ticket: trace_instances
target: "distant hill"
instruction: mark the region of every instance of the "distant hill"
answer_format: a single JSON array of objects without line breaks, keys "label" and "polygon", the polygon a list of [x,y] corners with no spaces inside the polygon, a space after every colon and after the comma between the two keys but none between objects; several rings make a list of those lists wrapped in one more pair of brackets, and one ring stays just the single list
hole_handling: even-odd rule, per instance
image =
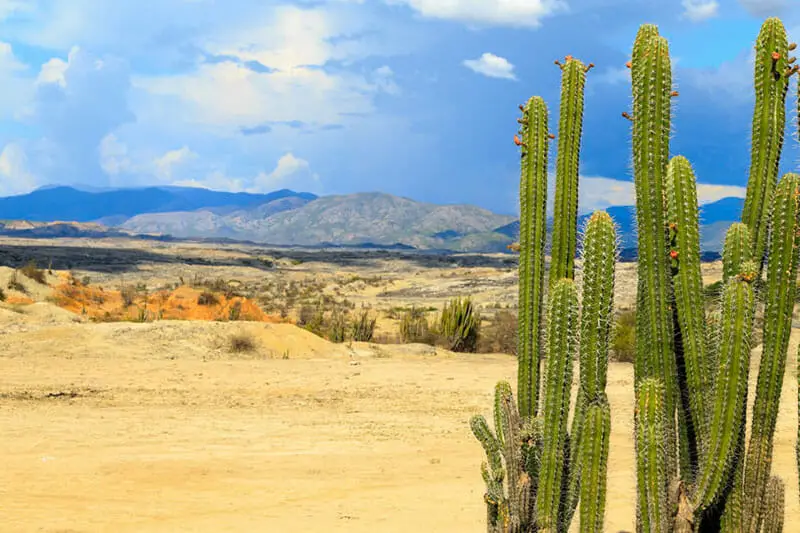
[{"label": "distant hill", "polygon": [[[742,198],[729,197],[714,202],[701,205],[699,209],[699,216],[701,224],[701,250],[711,252],[721,251],[725,233],[730,224],[740,219],[744,201]],[[626,250],[625,257],[630,258],[632,251],[637,246],[636,229],[636,219],[634,206],[613,206],[605,209],[616,223],[621,250]],[[494,231],[513,240],[517,240],[519,231],[519,221],[515,220],[508,224],[498,227]],[[579,217],[579,227],[583,228],[590,215],[586,214]],[[552,227],[552,220],[548,220],[548,225]]]},{"label": "distant hill", "polygon": [[[233,193],[186,187],[149,187],[133,189],[100,189],[48,186],[24,195],[0,198],[0,220],[25,222],[0,222],[0,234],[32,237],[103,236],[146,235],[150,238],[171,239],[233,240],[287,246],[383,248],[496,252],[505,252],[508,244],[517,240],[519,225],[515,217],[497,214],[472,205],[436,205],[378,192],[323,196],[283,189],[267,194]],[[740,217],[743,199],[726,198],[701,206],[701,249],[711,253],[720,251],[726,228]],[[627,259],[635,256],[636,238],[634,209],[630,206],[613,206],[606,210],[617,223],[621,249]],[[584,214],[578,221],[582,227],[589,215]]]},{"label": "distant hill", "polygon": [[190,211],[202,208],[240,208],[255,207],[281,198],[294,197],[306,201],[314,200],[316,196],[309,193],[298,193],[288,190],[281,190],[266,194],[237,193],[223,192],[191,187],[152,187],[90,191],[64,186],[52,186],[38,189],[26,194],[0,198],[0,218],[46,222],[53,221],[70,221],[83,222],[98,221],[107,222],[111,216],[121,221],[143,213]]},{"label": "distant hill", "polygon": [[476,234],[485,234],[489,240],[493,240],[492,231],[499,225],[510,222],[514,217],[495,214],[487,210],[469,205],[435,205],[382,193],[359,193],[347,195],[325,196],[292,209],[270,212],[272,202],[253,209],[243,209],[220,214],[208,210],[138,215],[121,224],[121,228],[139,233],[165,233],[178,237],[228,237],[280,245],[316,246],[325,243],[339,245],[400,245],[421,248],[464,249],[463,240]]}]

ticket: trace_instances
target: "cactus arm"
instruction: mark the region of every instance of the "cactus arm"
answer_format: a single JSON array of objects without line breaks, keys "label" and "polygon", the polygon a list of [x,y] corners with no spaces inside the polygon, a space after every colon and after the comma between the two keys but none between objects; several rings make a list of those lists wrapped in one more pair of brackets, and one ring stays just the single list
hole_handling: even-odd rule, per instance
[{"label": "cactus arm", "polygon": [[723,263],[723,284],[731,278],[740,274],[742,264],[752,258],[752,247],[749,227],[742,223],[734,223],[729,227],[725,238],[722,257]]},{"label": "cactus arm", "polygon": [[548,349],[543,408],[544,427],[542,460],[539,473],[539,484],[537,492],[537,516],[538,526],[541,531],[558,532],[560,526],[561,502],[566,443],[572,376],[572,360],[576,352],[577,344],[578,297],[574,281],[564,278],[554,285],[549,296]]},{"label": "cactus arm", "polygon": [[583,120],[584,94],[586,68],[582,62],[569,56],[562,67],[562,77],[556,169],[556,178],[550,276],[551,286],[562,278],[574,278],[574,263],[577,243],[576,239],[578,203],[579,159]]},{"label": "cactus arm", "polygon": [[520,415],[525,421],[533,418],[538,413],[539,365],[541,348],[542,315],[545,267],[547,175],[549,142],[548,133],[548,109],[542,97],[532,97],[523,108],[522,128],[521,132],[524,141],[521,164],[520,195],[520,230],[518,352],[518,398]]},{"label": "cactus arm", "polygon": [[587,400],[591,402],[598,400],[606,388],[609,346],[611,341],[611,330],[613,318],[616,248],[616,232],[613,221],[606,211],[597,211],[591,215],[586,225],[583,242],[583,285],[580,348],[580,383]]},{"label": "cactus arm", "polygon": [[668,471],[667,458],[665,451],[666,429],[665,421],[666,413],[664,399],[665,395],[664,386],[658,378],[648,378],[641,381],[637,388],[635,415],[636,459],[637,473],[637,531],[652,533],[669,533],[669,514],[667,496]]},{"label": "cactus arm", "polygon": [[771,230],[764,316],[763,347],[753,410],[753,418],[744,474],[747,530],[756,532],[762,516],[757,504],[763,500],[770,473],[773,439],[785,369],[795,294],[800,241],[798,233],[800,217],[800,175],[788,173],[782,178],[775,190],[771,212]]},{"label": "cactus arm", "polygon": [[700,261],[698,206],[696,194],[696,181],[689,161],[680,155],[670,161],[667,171],[666,187],[668,211],[668,224],[670,240],[677,330],[676,354],[680,364],[678,375],[681,393],[682,457],[682,473],[686,481],[690,481],[697,464],[697,448],[701,449],[706,423],[706,413],[705,398],[711,382],[706,371],[706,359],[705,318]]},{"label": "cactus arm", "polygon": [[696,508],[701,511],[716,503],[734,467],[736,445],[745,420],[744,412],[749,371],[750,337],[755,311],[755,303],[753,290],[749,282],[732,278],[725,287],[722,299],[722,314],[718,368],[714,381],[715,385],[709,408],[709,421],[707,445],[697,483],[696,493],[694,497]]},{"label": "cactus arm", "polygon": [[784,524],[785,504],[785,488],[782,480],[776,476],[772,476],[767,485],[764,503],[764,517],[762,533],[782,533]]},{"label": "cactus arm", "polygon": [[603,529],[605,508],[607,477],[607,464],[611,424],[610,409],[606,402],[590,405],[586,410],[584,431],[581,446],[582,480],[580,490],[581,509],[580,514],[580,533],[601,533]]},{"label": "cactus arm", "polygon": [[[785,102],[788,86],[788,77],[783,75],[788,65],[788,41],[785,29],[781,21],[774,17],[768,19],[763,23],[756,42],[754,81],[755,85],[755,104],[752,124],[751,165],[745,201],[742,214],[742,220],[750,228],[753,248],[752,257],[758,262],[760,274],[767,244],[768,228],[768,211],[775,185],[777,181],[785,126]],[[773,60],[773,53],[777,53],[777,60]]]}]

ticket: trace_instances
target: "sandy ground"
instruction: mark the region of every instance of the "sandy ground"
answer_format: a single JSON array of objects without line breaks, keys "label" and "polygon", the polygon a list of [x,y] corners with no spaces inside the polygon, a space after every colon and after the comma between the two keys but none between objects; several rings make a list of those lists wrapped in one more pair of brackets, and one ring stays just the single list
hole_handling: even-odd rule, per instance
[{"label": "sandy ground", "polygon": [[[459,532],[484,530],[483,488],[478,469],[483,454],[466,424],[473,413],[489,413],[494,382],[515,376],[515,359],[501,355],[455,355],[421,346],[332,345],[292,326],[275,324],[157,322],[149,324],[76,324],[64,316],[42,327],[27,323],[0,336],[0,457],[0,509],[3,532],[270,532]],[[632,366],[611,364],[608,391],[613,413],[606,531],[634,531],[634,486],[632,427]],[[794,460],[796,376],[793,363],[786,376],[776,442],[775,469],[787,484],[787,531],[800,531],[791,518],[800,516]],[[259,341],[256,352],[243,357],[225,351],[225,338],[244,329]]]},{"label": "sandy ground", "polygon": [[[516,360],[508,355],[456,355],[423,345],[332,344],[290,324],[202,321],[94,322],[54,305],[53,288],[16,275],[25,292],[6,288],[14,270],[0,266],[0,285],[7,297],[0,310],[0,532],[300,532],[485,532],[484,487],[478,470],[484,454],[467,426],[470,415],[490,412],[492,391],[498,379],[515,380]],[[54,287],[68,271],[107,291],[143,283],[150,291],[200,278],[233,280],[247,296],[275,311],[294,293],[294,309],[321,294],[370,306],[379,315],[378,330],[390,337],[398,326],[392,310],[413,305],[435,309],[452,296],[471,295],[485,313],[515,308],[516,266],[505,256],[404,257],[379,253],[272,251],[255,247],[75,239],[43,240],[1,239],[0,264],[19,267],[32,259],[55,270],[46,280]],[[635,481],[632,432],[633,376],[630,364],[610,364],[608,390],[613,413],[606,531],[634,531]],[[795,459],[797,383],[794,356],[800,333],[793,335],[778,424],[773,471],[782,476],[787,486],[786,532],[800,531]],[[616,306],[630,309],[635,295],[635,264],[619,264],[617,269]],[[243,336],[254,340],[253,351],[231,352],[231,340]],[[703,267],[706,284],[719,278],[719,263]],[[749,399],[753,400],[759,349],[754,350]]]}]

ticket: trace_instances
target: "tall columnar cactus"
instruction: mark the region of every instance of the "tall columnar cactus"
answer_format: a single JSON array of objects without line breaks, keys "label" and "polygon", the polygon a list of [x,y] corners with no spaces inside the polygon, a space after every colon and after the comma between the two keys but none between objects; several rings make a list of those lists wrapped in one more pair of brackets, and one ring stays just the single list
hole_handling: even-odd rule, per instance
[{"label": "tall columnar cactus", "polygon": [[543,531],[559,531],[561,513],[562,488],[567,437],[567,422],[569,415],[573,357],[577,354],[578,300],[577,288],[572,280],[565,278],[552,285],[550,296],[548,322],[548,348],[542,410],[544,425],[544,444],[537,499],[537,517],[539,528]]},{"label": "tall columnar cactus", "polygon": [[[472,430],[488,455],[481,469],[486,486],[487,532],[492,533],[543,531],[563,532],[568,529],[580,500],[582,512],[581,527],[583,531],[602,531],[605,502],[606,469],[610,434],[610,408],[605,393],[608,354],[611,332],[617,236],[613,221],[606,212],[593,213],[586,224],[582,244],[583,271],[582,312],[579,307],[578,289],[572,277],[572,258],[578,238],[577,219],[560,225],[559,231],[571,252],[561,254],[563,260],[553,260],[562,266],[552,269],[546,321],[546,373],[539,392],[538,367],[540,330],[544,315],[542,301],[543,286],[547,137],[547,111],[541,98],[533,97],[522,107],[521,129],[514,142],[522,148],[522,177],[520,183],[520,292],[518,377],[519,411],[516,416],[508,383],[499,383],[495,396],[494,434],[482,416],[472,417]],[[556,186],[556,197],[574,199],[564,203],[571,214],[577,198],[577,161],[580,132],[579,122],[583,105],[583,73],[592,67],[569,57],[564,65],[564,98],[571,103],[562,105],[561,135],[572,138],[561,151],[563,171]],[[571,401],[573,366],[575,357],[580,361],[580,387],[574,410]],[[567,428],[570,411],[574,411],[571,429]],[[580,82],[580,91],[574,84],[576,75]]]},{"label": "tall columnar cactus", "polygon": [[548,150],[548,112],[544,99],[535,96],[529,99],[523,110],[523,116],[520,120],[522,141],[520,192],[520,236],[518,324],[518,398],[520,415],[526,420],[537,415],[539,384],[539,361],[541,349],[542,306],[544,289]]},{"label": "tall columnar cactus", "polygon": [[705,363],[706,359],[705,318],[700,260],[698,209],[695,178],[690,163],[685,157],[675,156],[668,165],[665,185],[667,200],[670,255],[675,304],[674,308],[681,339],[676,343],[677,367],[685,370],[677,375],[683,394],[681,398],[681,411],[685,430],[680,437],[686,448],[683,452],[682,475],[692,476],[697,467],[698,446],[702,447],[702,442],[697,441],[704,435],[706,426],[706,395],[711,382]]},{"label": "tall columnar cactus", "polygon": [[[745,502],[759,502],[763,500],[770,473],[773,439],[785,369],[789,338],[791,332],[800,246],[798,227],[800,220],[800,174],[785,174],[776,188],[771,211],[771,231],[765,300],[764,323],[764,341],[753,413],[753,422],[745,466]],[[762,510],[751,503],[751,510],[746,515],[749,531],[757,532],[762,516]]]},{"label": "tall columnar cactus", "polygon": [[700,510],[704,510],[717,502],[735,467],[737,443],[745,422],[745,403],[749,371],[750,341],[749,333],[752,329],[755,309],[753,290],[749,281],[733,278],[727,283],[722,298],[722,314],[718,368],[715,376],[713,394],[708,403],[709,415],[706,445],[695,492],[695,503]]},{"label": "tall columnar cactus", "polygon": [[637,470],[637,518],[638,530],[659,533],[670,531],[671,519],[667,491],[669,480],[667,463],[669,459],[666,453],[666,421],[667,413],[664,401],[665,393],[663,383],[657,378],[645,378],[638,384],[636,392],[635,423],[636,462]]},{"label": "tall columnar cactus", "polygon": [[568,56],[563,64],[558,63],[562,70],[562,77],[556,169],[556,179],[550,275],[551,285],[562,278],[573,278],[577,239],[575,228],[577,227],[579,158],[583,119],[584,92],[586,66],[579,60]]},{"label": "tall columnar cactus", "polygon": [[[666,154],[669,125],[669,98],[678,95],[670,87],[666,44],[651,25],[643,25],[637,36],[631,61],[634,103],[633,138],[639,244],[639,267],[636,380],[640,384],[637,401],[638,527],[641,531],[715,530],[757,533],[766,526],[767,488],[770,478],[772,443],[791,325],[800,241],[800,176],[788,173],[775,187],[782,137],[784,95],[788,77],[797,71],[787,54],[790,48],[779,20],[769,18],[762,28],[757,46],[756,73],[757,96],[751,171],[743,224],[734,224],[727,233],[723,258],[724,291],[719,303],[722,312],[712,314],[717,325],[712,329],[704,316],[697,227],[696,183],[688,161],[676,156],[667,165],[659,154]],[[749,442],[744,441],[751,334],[755,309],[752,283],[759,279],[764,257],[768,258],[765,297],[764,343]],[[663,383],[665,440],[663,470],[667,473],[659,477],[646,460],[653,457],[652,443],[648,441],[643,413],[642,383],[648,383],[647,394],[654,395],[651,377]],[[667,200],[667,218],[660,218],[661,195]],[[670,449],[677,434],[681,461]],[[671,420],[678,420],[677,431],[671,432]],[[663,281],[666,269],[673,275]],[[696,446],[696,456],[691,457],[692,445]]]},{"label": "tall columnar cactus", "polygon": [[785,126],[785,102],[788,86],[788,77],[783,74],[789,66],[787,34],[781,21],[777,18],[766,19],[756,40],[755,69],[754,75],[755,85],[755,104],[752,125],[751,160],[750,174],[747,186],[747,193],[742,214],[742,220],[751,230],[753,257],[759,264],[759,273],[765,252],[768,233],[768,208],[777,180]]}]

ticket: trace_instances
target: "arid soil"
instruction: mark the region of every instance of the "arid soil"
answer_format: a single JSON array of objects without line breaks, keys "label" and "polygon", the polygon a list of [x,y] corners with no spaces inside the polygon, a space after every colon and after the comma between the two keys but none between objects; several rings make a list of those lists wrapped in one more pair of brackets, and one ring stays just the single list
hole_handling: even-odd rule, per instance
[{"label": "arid soil", "polygon": [[[478,470],[484,454],[467,427],[471,414],[490,414],[492,389],[499,378],[514,381],[517,362],[507,354],[458,355],[425,345],[333,344],[291,324],[224,320],[157,320],[146,322],[94,322],[86,315],[59,307],[52,291],[68,268],[55,266],[46,286],[18,277],[26,291],[6,290],[7,301],[0,306],[0,529],[5,532],[376,532],[484,532],[483,484]],[[512,267],[495,258],[469,265],[380,258],[371,261],[315,256],[272,258],[279,265],[265,268],[235,262],[261,252],[209,249],[199,254],[207,263],[193,266],[186,249],[136,250],[134,245],[104,252],[120,269],[105,273],[90,252],[70,255],[62,240],[58,252],[78,277],[92,276],[90,286],[104,286],[106,291],[145,280],[153,288],[175,282],[178,276],[234,277],[243,284],[276,282],[277,276],[334,280],[358,276],[358,280],[339,286],[343,296],[383,309],[412,304],[435,306],[461,290],[489,305],[513,303],[516,290]],[[632,432],[633,366],[612,362],[609,371],[608,393],[613,413],[606,531],[634,531],[635,479]],[[795,457],[797,388],[795,355],[800,333],[794,331],[783,391],[773,469],[787,484],[786,532],[800,531]],[[619,306],[632,306],[633,265],[620,265]],[[52,242],[5,245],[22,263]],[[754,351],[750,388],[752,402],[760,348]],[[5,289],[11,269],[1,269],[0,283]],[[248,338],[252,346],[239,350],[235,340]],[[388,332],[393,319],[381,318]],[[718,275],[712,265],[707,281]],[[333,280],[323,290],[334,292]]]}]

